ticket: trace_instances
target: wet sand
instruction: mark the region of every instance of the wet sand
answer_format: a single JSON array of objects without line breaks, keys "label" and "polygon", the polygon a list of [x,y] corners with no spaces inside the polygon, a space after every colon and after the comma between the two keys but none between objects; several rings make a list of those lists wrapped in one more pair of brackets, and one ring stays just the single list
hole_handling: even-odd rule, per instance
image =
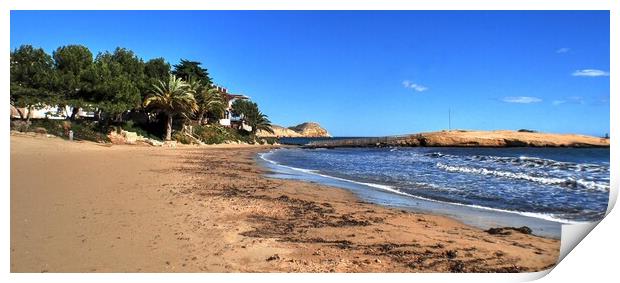
[{"label": "wet sand", "polygon": [[142,146],[112,146],[64,141],[56,138],[11,134],[11,272],[514,272],[537,271],[552,267],[557,260],[560,241],[524,234],[515,230],[485,232],[446,217],[401,211],[362,202],[346,190],[297,181],[265,178],[265,170],[256,164],[255,155],[267,147],[231,146],[159,148]]}]

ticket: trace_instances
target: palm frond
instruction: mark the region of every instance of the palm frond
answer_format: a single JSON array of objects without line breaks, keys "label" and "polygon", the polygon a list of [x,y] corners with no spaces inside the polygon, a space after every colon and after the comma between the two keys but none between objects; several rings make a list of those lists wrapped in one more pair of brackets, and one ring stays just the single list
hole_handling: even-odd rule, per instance
[{"label": "palm frond", "polygon": [[198,108],[194,95],[194,90],[190,89],[190,85],[172,74],[167,81],[160,81],[152,87],[151,92],[145,99],[143,103],[144,107],[152,111],[163,111],[172,114],[177,114],[186,117],[193,115]]}]

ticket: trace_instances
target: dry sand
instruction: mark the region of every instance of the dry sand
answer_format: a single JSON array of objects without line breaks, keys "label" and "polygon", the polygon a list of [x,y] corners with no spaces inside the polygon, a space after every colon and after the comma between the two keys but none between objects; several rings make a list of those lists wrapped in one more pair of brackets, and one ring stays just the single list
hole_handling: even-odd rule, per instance
[{"label": "dry sand", "polygon": [[509,235],[493,235],[445,217],[406,212],[361,202],[345,190],[296,181],[268,179],[254,160],[256,153],[266,148],[245,146],[160,148],[136,146],[107,146],[90,143],[67,142],[56,138],[11,134],[11,272],[462,272],[517,272],[542,270],[554,265],[558,259],[559,241],[508,231]]}]

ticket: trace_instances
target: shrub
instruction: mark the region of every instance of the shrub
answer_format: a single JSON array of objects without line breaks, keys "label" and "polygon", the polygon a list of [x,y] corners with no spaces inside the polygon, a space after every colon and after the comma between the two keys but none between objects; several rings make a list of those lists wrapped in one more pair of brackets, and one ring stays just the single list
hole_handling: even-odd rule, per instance
[{"label": "shrub", "polygon": [[39,127],[35,127],[33,131],[36,133],[41,134],[47,134],[47,130],[45,128]]},{"label": "shrub", "polygon": [[176,140],[178,142],[182,144],[192,144],[195,142],[190,137],[185,134],[181,132],[175,132],[172,136],[172,140]]},{"label": "shrub", "polygon": [[122,124],[121,128],[125,130],[125,131],[134,132],[143,137],[152,139],[160,141],[163,141],[160,137],[149,132],[139,125],[137,125],[134,121],[130,120]]},{"label": "shrub", "polygon": [[47,133],[53,135],[61,137],[68,139],[68,137],[65,133],[65,127],[66,125],[64,120],[37,119],[30,121],[30,125],[26,131],[33,132],[37,128],[41,128],[45,129]]},{"label": "shrub", "polygon": [[278,140],[277,138],[269,137],[259,138],[259,143],[265,145],[263,144],[267,144],[272,145],[278,142]]},{"label": "shrub", "polygon": [[235,135],[226,128],[218,125],[209,125],[205,126],[198,126],[194,128],[195,133],[204,143],[209,144],[218,144],[223,143],[227,141],[231,141],[235,139]]},{"label": "shrub", "polygon": [[519,129],[518,132],[524,132],[531,133],[535,133],[538,131],[526,129]]},{"label": "shrub", "polygon": [[[85,140],[98,142],[102,143],[107,142],[111,142],[107,135],[107,130],[104,130],[97,127],[97,125],[90,122],[74,122],[70,124],[70,128],[73,132],[73,136],[75,140]],[[103,132],[99,131],[103,130]]]},{"label": "shrub", "polygon": [[10,125],[11,130],[19,131],[20,132],[27,132],[31,124],[32,123],[21,120],[13,120],[15,121],[11,121],[11,127]]},{"label": "shrub", "polygon": [[25,128],[21,128],[22,131],[38,132],[40,133],[45,132],[65,139],[69,139],[69,130],[73,131],[74,140],[85,140],[97,142],[108,142],[110,141],[107,135],[107,127],[103,127],[98,123],[94,121],[79,120],[71,122],[64,120],[40,119],[30,120],[30,125]]},{"label": "shrub", "polygon": [[220,144],[226,142],[236,142],[240,141],[249,143],[251,139],[250,139],[248,135],[244,135],[240,133],[234,129],[225,127],[220,125],[207,125],[203,126],[194,126],[194,134],[202,141],[207,144]]}]

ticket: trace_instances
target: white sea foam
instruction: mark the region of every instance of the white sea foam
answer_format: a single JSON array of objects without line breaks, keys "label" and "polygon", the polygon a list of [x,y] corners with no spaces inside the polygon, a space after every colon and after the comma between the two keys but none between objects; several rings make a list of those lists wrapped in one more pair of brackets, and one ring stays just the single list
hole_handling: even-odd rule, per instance
[{"label": "white sea foam", "polygon": [[397,189],[392,186],[372,183],[361,182],[343,178],[322,174],[315,170],[306,169],[283,165],[268,158],[267,155],[273,154],[273,151],[269,151],[271,152],[259,154],[260,158],[274,165],[296,171],[314,175],[326,178],[370,187],[382,190],[401,195],[423,200],[433,202],[451,205],[461,206],[471,208],[483,210],[501,212],[503,213],[516,214],[528,217],[541,219],[553,222],[556,222],[564,224],[576,224],[587,223],[589,222],[574,221],[561,218],[552,214],[529,212],[514,211],[469,204],[465,204],[453,202],[435,200],[403,192]]},{"label": "white sea foam", "polygon": [[546,177],[532,176],[525,173],[517,172],[510,172],[471,167],[446,165],[442,163],[437,163],[436,166],[448,172],[453,172],[464,173],[493,176],[512,179],[517,179],[530,181],[548,185],[558,185],[563,187],[580,186],[586,189],[606,192],[609,191],[609,185],[601,184],[595,182],[582,179],[575,180],[570,178],[564,178]]},{"label": "white sea foam", "polygon": [[457,160],[482,162],[491,163],[509,164],[517,166],[532,168],[559,169],[569,171],[603,172],[604,173],[609,171],[608,166],[603,166],[599,164],[564,162],[555,160],[536,157],[525,156],[513,157],[483,155],[461,156],[435,152],[431,153],[427,153],[426,156],[436,158],[445,158]]}]

